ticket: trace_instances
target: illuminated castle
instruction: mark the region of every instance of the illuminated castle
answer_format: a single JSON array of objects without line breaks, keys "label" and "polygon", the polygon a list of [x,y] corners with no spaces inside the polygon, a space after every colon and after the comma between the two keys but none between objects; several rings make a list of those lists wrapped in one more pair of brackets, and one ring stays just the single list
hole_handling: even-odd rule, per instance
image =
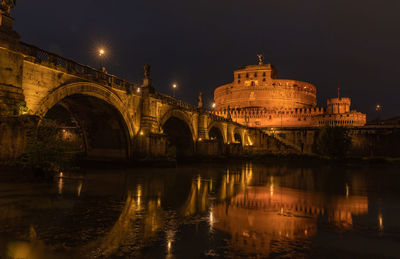
[{"label": "illuminated castle", "polygon": [[216,88],[214,92],[215,112],[217,115],[229,118],[238,123],[254,127],[311,127],[327,125],[336,126],[363,126],[366,122],[366,115],[359,112],[350,110],[351,99],[342,97],[328,99],[327,104],[327,108],[322,108],[316,107],[317,103],[316,98],[316,87],[309,83],[295,80],[277,79],[275,68],[269,64],[264,64],[263,57],[259,54],[259,64],[246,66],[234,71],[234,79],[232,83],[226,84]]}]

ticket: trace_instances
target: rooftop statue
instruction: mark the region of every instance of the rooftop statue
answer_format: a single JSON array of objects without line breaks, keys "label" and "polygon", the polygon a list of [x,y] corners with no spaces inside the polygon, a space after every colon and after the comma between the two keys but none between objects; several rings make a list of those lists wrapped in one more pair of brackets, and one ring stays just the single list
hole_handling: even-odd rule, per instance
[{"label": "rooftop statue", "polygon": [[5,13],[5,14],[9,15],[11,10],[16,4],[16,0],[1,0],[1,8],[0,6],[1,13]]},{"label": "rooftop statue", "polygon": [[261,54],[256,55],[258,56],[259,60],[259,65],[263,65],[264,63],[264,56]]},{"label": "rooftop statue", "polygon": [[149,64],[145,64],[144,67],[144,72],[145,78],[150,78],[150,72],[151,68]]},{"label": "rooftop statue", "polygon": [[198,108],[203,108],[203,96],[202,92],[200,92],[198,98],[199,99],[198,104]]}]

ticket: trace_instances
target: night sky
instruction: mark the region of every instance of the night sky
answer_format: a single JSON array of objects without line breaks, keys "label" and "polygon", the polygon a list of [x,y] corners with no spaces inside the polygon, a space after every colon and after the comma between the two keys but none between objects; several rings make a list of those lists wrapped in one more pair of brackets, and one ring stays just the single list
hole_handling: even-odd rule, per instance
[{"label": "night sky", "polygon": [[203,91],[206,102],[211,103],[213,89],[222,84],[232,82],[233,71],[240,66],[257,63],[257,53],[264,53],[266,62],[274,65],[277,69],[279,78],[309,81],[317,86],[318,106],[325,106],[327,98],[337,96],[337,88],[340,84],[342,95],[352,97],[352,108],[368,114],[368,121],[375,118],[374,106],[379,102],[384,108],[382,116],[386,118],[400,115],[400,107],[398,99],[400,95],[399,75],[400,67],[400,0],[374,0],[145,0],[141,1],[131,0],[18,0],[12,16],[16,19],[15,30],[20,34],[23,41],[82,63],[95,67],[100,66],[96,52],[103,45],[107,52],[106,68],[110,73],[137,83],[141,83],[144,63],[149,63],[152,67],[153,84],[157,91],[171,94],[171,83],[178,82],[177,97],[193,104],[197,103],[198,92]]}]

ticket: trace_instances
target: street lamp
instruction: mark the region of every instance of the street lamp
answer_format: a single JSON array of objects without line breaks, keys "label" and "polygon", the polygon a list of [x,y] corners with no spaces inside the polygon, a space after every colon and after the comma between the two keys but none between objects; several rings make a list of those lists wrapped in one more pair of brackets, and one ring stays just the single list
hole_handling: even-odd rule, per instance
[{"label": "street lamp", "polygon": [[381,104],[377,104],[375,107],[375,109],[377,113],[377,123],[380,124],[380,114],[383,109],[383,106]]},{"label": "street lamp", "polygon": [[103,70],[103,57],[105,54],[105,50],[101,48],[101,49],[98,50],[99,59],[100,63],[100,69]]},{"label": "street lamp", "polygon": [[172,86],[173,92],[173,96],[175,99],[175,91],[177,87],[177,85],[175,82]]}]

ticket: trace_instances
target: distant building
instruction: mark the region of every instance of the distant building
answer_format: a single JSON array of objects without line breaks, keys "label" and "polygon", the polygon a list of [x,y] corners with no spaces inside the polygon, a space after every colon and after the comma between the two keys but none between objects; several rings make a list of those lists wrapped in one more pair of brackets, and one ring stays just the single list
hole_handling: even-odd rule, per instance
[{"label": "distant building", "polygon": [[350,109],[351,103],[351,99],[346,97],[340,97],[328,99],[326,108],[317,107],[316,92],[316,87],[309,83],[295,80],[279,79],[277,78],[275,69],[272,65],[263,63],[263,58],[261,57],[258,65],[251,65],[240,68],[234,72],[234,79],[232,83],[227,84],[217,87],[214,92],[215,112],[217,115],[229,118],[238,123],[254,127],[313,127],[326,125],[337,126],[364,126],[366,123],[366,114],[361,113]]}]

